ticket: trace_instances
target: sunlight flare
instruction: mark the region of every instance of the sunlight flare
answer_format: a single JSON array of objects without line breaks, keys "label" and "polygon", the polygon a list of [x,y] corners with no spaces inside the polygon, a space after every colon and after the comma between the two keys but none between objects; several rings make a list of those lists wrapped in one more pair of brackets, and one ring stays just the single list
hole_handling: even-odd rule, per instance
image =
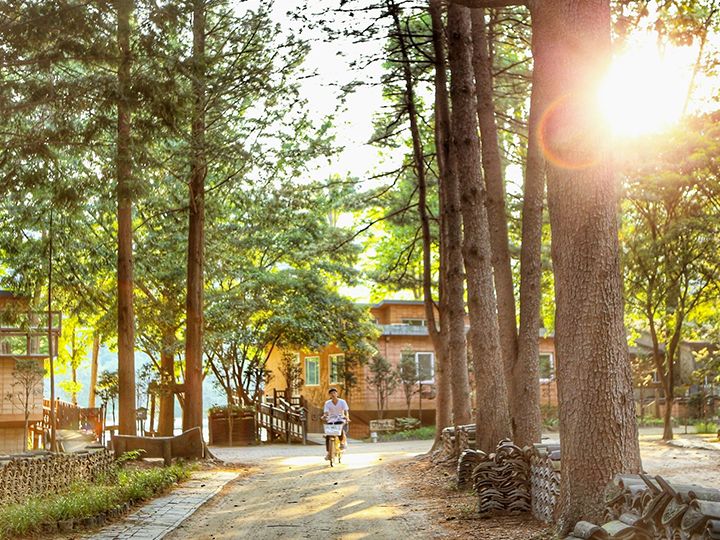
[{"label": "sunlight flare", "polygon": [[632,137],[662,131],[678,121],[682,116],[688,94],[694,60],[697,53],[694,47],[679,47],[667,46],[661,51],[655,42],[650,40],[628,48],[614,59],[599,89],[598,95],[601,112],[615,135],[622,137]]}]

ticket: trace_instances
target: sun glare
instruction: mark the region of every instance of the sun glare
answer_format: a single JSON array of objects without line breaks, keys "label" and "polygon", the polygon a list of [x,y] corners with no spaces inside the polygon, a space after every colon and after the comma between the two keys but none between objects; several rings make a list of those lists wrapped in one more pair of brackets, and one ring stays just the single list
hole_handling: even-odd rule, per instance
[{"label": "sun glare", "polygon": [[661,131],[679,120],[682,115],[690,81],[695,54],[694,47],[666,47],[661,53],[654,41],[639,44],[616,56],[600,88],[598,96],[601,110],[615,135],[621,137],[632,137]]}]

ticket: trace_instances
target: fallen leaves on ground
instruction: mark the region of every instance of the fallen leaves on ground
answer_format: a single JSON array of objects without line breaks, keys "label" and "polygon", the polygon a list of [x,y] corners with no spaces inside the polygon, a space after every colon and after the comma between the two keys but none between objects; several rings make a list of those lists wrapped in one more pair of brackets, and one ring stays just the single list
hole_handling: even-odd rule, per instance
[{"label": "fallen leaves on ground", "polygon": [[555,537],[553,530],[546,525],[534,519],[530,514],[511,516],[480,517],[477,512],[478,496],[471,490],[459,490],[456,486],[456,473],[454,464],[436,464],[427,456],[422,456],[412,460],[388,465],[388,468],[395,477],[397,484],[414,497],[411,503],[419,510],[427,513],[431,520],[443,526],[449,533],[448,538],[469,538],[487,540],[542,540]]}]

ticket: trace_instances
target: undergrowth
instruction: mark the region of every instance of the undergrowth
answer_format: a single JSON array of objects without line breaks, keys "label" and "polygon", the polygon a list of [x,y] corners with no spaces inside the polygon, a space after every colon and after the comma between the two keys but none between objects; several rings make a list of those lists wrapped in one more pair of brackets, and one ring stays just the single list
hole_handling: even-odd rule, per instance
[{"label": "undergrowth", "polygon": [[390,433],[378,433],[378,441],[383,442],[401,441],[410,440],[432,440],[435,436],[435,426],[426,426],[418,428]]},{"label": "undergrowth", "polygon": [[73,484],[64,492],[32,498],[22,503],[0,507],[0,539],[13,538],[41,533],[44,525],[66,520],[76,520],[94,516],[126,504],[149,499],[165,491],[174,484],[189,478],[191,470],[186,464],[175,464],[168,467],[144,469],[117,469],[94,483],[80,482]]}]

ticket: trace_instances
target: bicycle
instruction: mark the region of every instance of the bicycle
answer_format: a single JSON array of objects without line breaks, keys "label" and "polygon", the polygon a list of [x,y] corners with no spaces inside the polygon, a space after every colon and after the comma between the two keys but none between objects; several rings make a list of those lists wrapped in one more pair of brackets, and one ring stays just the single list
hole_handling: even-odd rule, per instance
[{"label": "bicycle", "polygon": [[333,467],[335,463],[340,464],[341,463],[342,451],[340,442],[343,429],[344,422],[340,421],[341,422],[327,423],[324,424],[324,432],[326,439],[329,439],[328,449],[329,447],[329,462],[331,467]]}]

